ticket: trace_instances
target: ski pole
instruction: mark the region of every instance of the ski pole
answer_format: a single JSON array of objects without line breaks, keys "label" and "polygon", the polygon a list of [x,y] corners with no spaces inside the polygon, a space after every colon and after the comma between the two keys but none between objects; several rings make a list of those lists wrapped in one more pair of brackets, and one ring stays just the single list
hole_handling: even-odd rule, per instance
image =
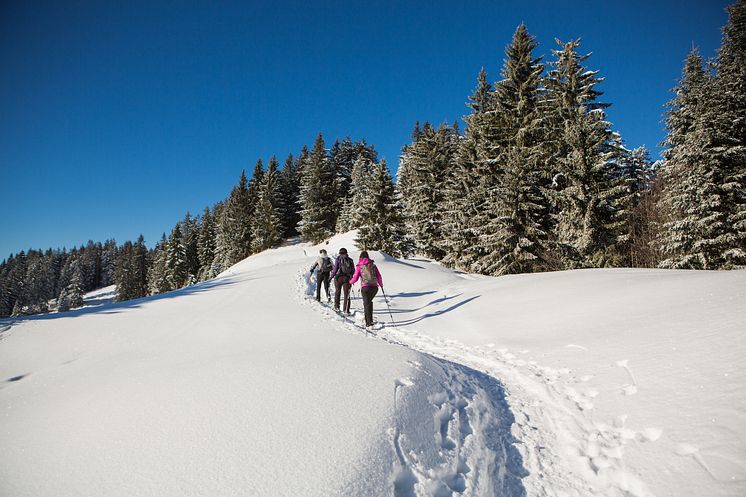
[{"label": "ski pole", "polygon": [[385,293],[384,287],[382,285],[381,289],[390,315],[392,326],[396,327],[396,324],[393,317],[388,301],[387,297]]}]

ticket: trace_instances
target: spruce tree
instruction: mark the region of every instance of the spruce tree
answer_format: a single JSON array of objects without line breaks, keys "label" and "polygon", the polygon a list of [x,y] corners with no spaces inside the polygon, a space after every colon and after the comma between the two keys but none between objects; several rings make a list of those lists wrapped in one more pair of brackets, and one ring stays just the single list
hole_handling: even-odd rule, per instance
[{"label": "spruce tree", "polygon": [[[367,173],[364,183],[367,185],[364,190],[366,195],[365,203],[366,207],[366,212],[359,227],[356,243],[359,247],[369,250],[380,250],[397,257],[406,257],[411,253],[413,246],[411,239],[407,236],[400,203],[397,198],[394,184],[385,161],[372,166]],[[369,160],[361,156],[356,163],[356,166]]]},{"label": "spruce tree", "polygon": [[275,157],[271,157],[267,171],[263,178],[254,217],[254,229],[252,243],[252,252],[259,252],[275,246],[281,242],[283,231],[280,214],[281,195],[278,180],[278,163]]},{"label": "spruce tree", "polygon": [[714,104],[705,108],[704,123],[709,123],[711,127],[707,141],[711,152],[712,176],[717,177],[722,193],[722,215],[724,220],[721,232],[716,240],[718,267],[728,269],[746,267],[746,117],[746,41],[746,0],[739,0],[727,8],[729,19],[723,30],[723,39],[716,58],[716,75],[713,81],[713,90],[710,94]]},{"label": "spruce tree", "polygon": [[352,171],[351,179],[350,198],[344,217],[346,221],[345,231],[359,228],[367,223],[367,219],[372,199],[372,190],[371,179],[374,166],[373,162],[368,158],[361,156],[355,162]]},{"label": "spruce tree", "polygon": [[704,68],[702,59],[696,50],[692,50],[686,60],[682,80],[675,90],[676,96],[670,103],[666,119],[668,134],[666,142],[665,162],[662,170],[663,192],[661,198],[661,207],[667,214],[669,220],[663,224],[658,242],[665,259],[660,263],[661,267],[692,269],[716,269],[722,267],[725,229],[727,214],[724,208],[724,192],[722,188],[722,174],[713,155],[711,125],[707,108],[713,105],[713,78]]},{"label": "spruce tree", "polygon": [[182,232],[186,266],[188,275],[187,278],[189,284],[193,284],[197,282],[201,267],[198,252],[198,246],[199,224],[197,219],[188,212],[182,222]]},{"label": "spruce tree", "polygon": [[319,243],[333,234],[335,226],[335,205],[333,201],[333,197],[335,190],[335,175],[325,150],[323,137],[320,133],[316,140],[312,151],[307,160],[302,163],[301,189],[300,187],[301,220],[297,228],[304,239],[313,243]]},{"label": "spruce tree", "polygon": [[178,289],[187,285],[189,278],[188,267],[186,257],[186,249],[182,232],[179,223],[173,229],[169,237],[166,254],[166,276],[172,289]]},{"label": "spruce tree", "polygon": [[545,180],[541,161],[542,143],[542,116],[540,110],[540,81],[544,67],[540,58],[533,58],[533,51],[537,45],[533,36],[528,33],[525,25],[520,25],[515,32],[512,42],[506,49],[506,59],[502,74],[504,79],[496,85],[494,121],[501,123],[500,137],[490,137],[497,155],[495,160],[500,171],[498,183],[492,187],[486,202],[489,218],[486,231],[480,235],[485,254],[475,265],[480,272],[497,275],[547,270],[553,267],[549,237],[544,222],[549,203],[542,189]]},{"label": "spruce tree", "polygon": [[171,285],[168,276],[167,271],[168,241],[164,232],[161,239],[155,246],[153,251],[152,262],[148,271],[148,295],[155,295],[167,292],[174,289]]},{"label": "spruce tree", "polygon": [[417,252],[435,259],[441,259],[445,254],[442,245],[444,237],[443,230],[443,211],[445,203],[444,186],[452,168],[459,138],[458,133],[453,127],[443,124],[436,131],[429,123],[425,123],[421,129],[417,126],[413,135],[416,139],[404,149],[400,163],[399,182],[403,200],[403,205],[408,231],[413,236]]},{"label": "spruce tree", "polygon": [[70,281],[67,286],[63,289],[57,301],[57,307],[58,311],[62,312],[84,306],[83,293],[84,295],[82,265],[79,259],[71,261],[70,270]]},{"label": "spruce tree", "polygon": [[279,186],[281,194],[280,212],[281,224],[283,228],[283,238],[296,237],[298,233],[296,227],[300,220],[299,209],[300,179],[298,172],[298,163],[293,158],[292,154],[289,154],[279,175]]},{"label": "spruce tree", "polygon": [[469,98],[469,106],[472,112],[463,118],[467,125],[464,137],[459,140],[453,167],[445,182],[444,215],[443,229],[444,235],[443,249],[446,253],[442,262],[448,266],[473,271],[476,262],[485,255],[480,240],[488,223],[488,214],[485,206],[491,190],[497,183],[498,177],[493,162],[489,160],[489,153],[493,151],[487,138],[491,121],[490,115],[494,113],[494,95],[492,86],[487,80],[487,72],[483,69],[479,73],[477,86],[474,92]]},{"label": "spruce tree", "polygon": [[199,262],[200,270],[198,278],[201,281],[217,276],[211,272],[213,262],[215,258],[215,221],[209,207],[205,207],[202,217],[197,238],[197,254]]},{"label": "spruce tree", "polygon": [[104,287],[114,284],[115,263],[117,255],[117,245],[115,240],[111,239],[105,242],[102,249],[101,260],[101,286]]},{"label": "spruce tree", "polygon": [[248,256],[250,252],[251,230],[251,219],[250,214],[251,210],[248,181],[243,170],[238,183],[233,189],[225,203],[222,207],[216,231],[216,249],[215,267],[213,271],[218,273]]},{"label": "spruce tree", "polygon": [[563,49],[553,51],[556,58],[548,77],[549,99],[553,107],[554,143],[560,142],[553,170],[556,174],[553,179],[554,195],[553,199],[556,203],[556,235],[563,258],[562,263],[569,268],[581,266],[603,266],[618,262],[622,250],[620,246],[626,231],[622,200],[625,189],[624,180],[615,175],[614,165],[619,159],[622,149],[618,135],[612,132],[604,112],[607,105],[596,100],[601,94],[595,86],[604,80],[597,76],[597,71],[588,71],[583,65],[590,55],[578,55],[579,39],[566,43],[558,42]]}]

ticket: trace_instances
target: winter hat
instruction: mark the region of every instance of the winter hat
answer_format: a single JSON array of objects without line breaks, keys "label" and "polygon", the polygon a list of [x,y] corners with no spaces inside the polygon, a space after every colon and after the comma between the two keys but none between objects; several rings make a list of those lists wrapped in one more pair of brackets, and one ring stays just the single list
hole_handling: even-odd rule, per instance
[{"label": "winter hat", "polygon": [[342,248],[339,250],[339,254],[343,254],[345,255],[347,254],[347,250],[346,248]]}]

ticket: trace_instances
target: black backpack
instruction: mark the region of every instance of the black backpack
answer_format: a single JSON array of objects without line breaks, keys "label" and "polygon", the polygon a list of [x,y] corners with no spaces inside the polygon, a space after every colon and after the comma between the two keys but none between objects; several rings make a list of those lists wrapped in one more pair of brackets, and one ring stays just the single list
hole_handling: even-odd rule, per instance
[{"label": "black backpack", "polygon": [[338,274],[350,277],[352,277],[354,273],[354,263],[350,257],[345,255],[346,256],[340,256],[340,261],[338,269]]},{"label": "black backpack", "polygon": [[333,266],[331,260],[328,256],[326,256],[321,258],[320,271],[323,272],[329,272],[332,270]]}]

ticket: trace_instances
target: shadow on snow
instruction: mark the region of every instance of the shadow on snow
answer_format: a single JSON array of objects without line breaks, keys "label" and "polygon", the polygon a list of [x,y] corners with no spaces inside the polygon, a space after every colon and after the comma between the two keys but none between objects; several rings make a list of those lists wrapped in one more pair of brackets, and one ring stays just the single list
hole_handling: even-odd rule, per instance
[{"label": "shadow on snow", "polygon": [[237,279],[233,277],[223,277],[223,278],[207,281],[169,292],[161,294],[124,301],[80,308],[69,311],[16,317],[12,318],[0,319],[0,335],[15,325],[25,322],[51,320],[63,318],[72,318],[90,314],[116,314],[127,309],[139,308],[145,303],[197,294],[217,288],[231,286],[237,283]]}]

